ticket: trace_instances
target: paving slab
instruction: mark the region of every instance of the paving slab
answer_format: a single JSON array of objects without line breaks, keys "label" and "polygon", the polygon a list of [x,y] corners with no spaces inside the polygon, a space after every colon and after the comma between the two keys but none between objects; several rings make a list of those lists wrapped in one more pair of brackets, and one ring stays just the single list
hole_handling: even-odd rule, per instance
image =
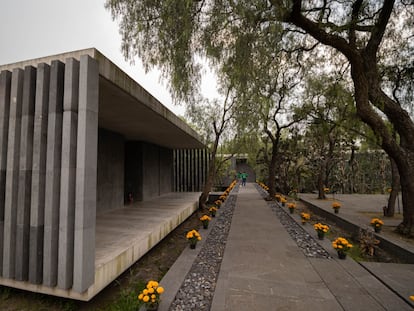
[{"label": "paving slab", "polygon": [[362,266],[373,274],[391,289],[404,299],[414,307],[414,302],[409,300],[409,298],[414,292],[414,265],[410,264],[385,263],[371,262],[361,262]]}]

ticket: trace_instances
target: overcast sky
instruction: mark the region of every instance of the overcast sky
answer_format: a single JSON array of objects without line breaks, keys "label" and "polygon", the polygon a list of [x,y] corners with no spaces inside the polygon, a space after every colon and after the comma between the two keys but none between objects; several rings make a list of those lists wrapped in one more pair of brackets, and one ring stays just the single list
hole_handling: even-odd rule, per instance
[{"label": "overcast sky", "polygon": [[117,23],[113,22],[109,11],[104,8],[104,0],[0,0],[0,64],[6,64],[76,50],[94,47],[96,48],[140,84],[163,104],[177,114],[183,114],[184,108],[173,105],[165,82],[159,80],[159,72],[154,70],[145,75],[139,60],[134,67],[124,60],[120,51],[121,41]]}]

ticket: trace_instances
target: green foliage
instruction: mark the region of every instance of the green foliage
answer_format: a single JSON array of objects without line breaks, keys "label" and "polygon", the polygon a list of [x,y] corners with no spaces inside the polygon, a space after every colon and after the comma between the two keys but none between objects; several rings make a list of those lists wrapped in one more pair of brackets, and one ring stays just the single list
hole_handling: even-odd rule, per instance
[{"label": "green foliage", "polygon": [[[174,95],[178,100],[186,100],[188,105],[196,102],[202,64],[206,59],[218,74],[220,86],[233,89],[238,103],[237,109],[233,110],[237,131],[254,131],[259,138],[265,134],[270,138],[269,145],[259,148],[262,158],[260,170],[272,177],[277,169],[281,189],[288,188],[287,177],[295,171],[307,175],[318,170],[324,174],[318,176],[318,189],[322,183],[341,183],[346,177],[345,165],[336,169],[335,162],[344,161],[349,154],[353,155],[366,128],[357,121],[356,114],[371,128],[376,141],[396,162],[403,180],[403,191],[414,193],[413,181],[414,169],[412,162],[414,154],[410,144],[414,135],[414,125],[411,110],[413,94],[413,42],[412,38],[414,7],[413,1],[336,1],[282,1],[174,0],[154,1],[106,0],[106,7],[119,22],[124,55],[131,60],[138,55],[146,67],[157,66],[161,68],[170,85]],[[298,155],[290,152],[290,134],[280,130],[306,118],[308,122],[297,126],[302,137],[298,146],[303,152]],[[273,167],[275,161],[269,161],[270,142],[273,144],[272,155],[279,163]],[[358,168],[354,162],[349,165],[352,176]],[[209,137],[212,131],[206,127],[204,136]],[[414,204],[410,203],[407,209],[413,214]],[[333,181],[331,174],[335,169],[339,170]],[[412,215],[403,220],[411,225]],[[294,185],[302,183],[300,179],[290,182]],[[204,126],[194,122],[201,131]],[[203,125],[208,127],[212,122],[206,121]],[[350,182],[353,190],[355,182]]]},{"label": "green foliage", "polygon": [[140,305],[137,296],[137,292],[131,291],[123,291],[117,301],[109,306],[107,310],[110,311],[137,311]]},{"label": "green foliage", "polygon": [[138,310],[140,306],[140,302],[138,299],[138,294],[146,287],[146,283],[142,281],[138,281],[130,286],[126,289],[122,291],[116,301],[112,303],[104,311],[134,311]]},{"label": "green foliage", "polygon": [[164,77],[168,78],[173,92],[179,99],[186,98],[197,90],[200,77],[198,66],[195,62],[194,56],[198,48],[194,37],[195,31],[200,25],[199,20],[195,17],[200,8],[202,2],[189,0],[170,0],[160,1],[144,0],[140,1],[118,0],[107,0],[105,4],[106,8],[111,10],[114,19],[119,19],[122,42],[122,49],[126,58],[133,60],[135,56],[139,55],[147,71],[151,66],[160,66],[163,71]]},{"label": "green foliage", "polygon": [[0,298],[1,300],[5,300],[9,299],[10,295],[12,289],[8,287],[0,286]]}]

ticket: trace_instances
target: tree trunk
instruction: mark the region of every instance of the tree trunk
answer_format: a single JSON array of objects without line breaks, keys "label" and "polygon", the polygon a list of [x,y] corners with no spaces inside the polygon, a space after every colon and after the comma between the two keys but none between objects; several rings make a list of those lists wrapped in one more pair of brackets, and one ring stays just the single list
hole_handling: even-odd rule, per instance
[{"label": "tree trunk", "polygon": [[405,156],[399,157],[398,161],[394,159],[397,166],[400,177],[400,183],[402,196],[403,214],[403,220],[401,224],[397,227],[396,231],[401,234],[409,236],[413,236],[414,216],[414,151],[408,150],[408,148],[413,145],[401,136],[400,146],[406,150]]},{"label": "tree trunk", "polygon": [[276,168],[277,157],[278,151],[278,140],[276,139],[277,140],[272,140],[272,152],[271,159],[269,165],[269,176],[268,183],[269,191],[269,195],[268,199],[272,201],[275,197],[276,192],[275,189]]},{"label": "tree trunk", "polygon": [[384,209],[384,216],[389,217],[393,217],[395,212],[395,207],[396,199],[398,198],[398,194],[400,189],[400,176],[398,170],[398,168],[394,160],[390,157],[389,156],[391,167],[391,191],[389,197],[387,206]]},{"label": "tree trunk", "polygon": [[199,209],[203,210],[207,209],[206,203],[207,203],[209,195],[210,192],[214,183],[215,169],[215,155],[213,158],[213,155],[210,161],[207,178],[203,188],[203,190],[200,196],[199,201]]},{"label": "tree trunk", "polygon": [[[370,85],[365,73],[368,69],[357,64],[352,64],[352,75],[354,83],[357,112],[361,119],[371,127],[378,137],[382,147],[390,158],[394,160],[399,172],[401,185],[403,208],[403,221],[397,228],[397,232],[406,235],[410,235],[414,221],[414,150],[411,150],[410,144],[404,144],[404,139],[401,135],[401,144],[399,144],[393,139],[385,125],[382,126],[383,122],[368,102],[381,99],[381,94],[375,91],[377,84]],[[408,122],[407,119],[402,118],[403,122]]]},{"label": "tree trunk", "polygon": [[351,148],[351,154],[348,164],[350,170],[350,174],[348,175],[349,183],[349,193],[352,194],[355,192],[355,183],[354,179],[356,175],[355,168],[355,161],[356,163],[355,156],[355,151],[356,149],[353,144]]},{"label": "tree trunk", "polygon": [[317,179],[318,195],[318,199],[326,199],[325,193],[324,189],[326,185],[325,183],[326,177],[326,160],[323,160],[321,165],[320,166],[320,167]]},{"label": "tree trunk", "polygon": [[[413,172],[409,173],[400,170],[401,180],[402,199],[403,205],[403,220],[401,224],[399,224],[396,230],[397,232],[407,236],[412,236],[412,230],[414,223],[414,191]],[[406,176],[410,174],[410,176]]]},{"label": "tree trunk", "polygon": [[220,137],[221,133],[219,132],[220,133],[216,133],[215,139],[212,150],[211,154],[211,158],[209,164],[208,173],[207,178],[204,185],[203,190],[200,196],[199,201],[199,209],[204,210],[208,209],[206,204],[208,200],[209,194],[213,186],[216,170],[216,165],[215,167],[216,159],[216,155]]}]

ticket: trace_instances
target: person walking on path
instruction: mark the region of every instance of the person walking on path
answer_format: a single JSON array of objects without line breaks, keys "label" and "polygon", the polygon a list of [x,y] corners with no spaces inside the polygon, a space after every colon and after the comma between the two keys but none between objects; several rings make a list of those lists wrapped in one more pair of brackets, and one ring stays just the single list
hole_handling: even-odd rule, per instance
[{"label": "person walking on path", "polygon": [[246,182],[248,175],[247,173],[243,171],[243,173],[241,173],[242,185],[242,186],[246,186]]}]

